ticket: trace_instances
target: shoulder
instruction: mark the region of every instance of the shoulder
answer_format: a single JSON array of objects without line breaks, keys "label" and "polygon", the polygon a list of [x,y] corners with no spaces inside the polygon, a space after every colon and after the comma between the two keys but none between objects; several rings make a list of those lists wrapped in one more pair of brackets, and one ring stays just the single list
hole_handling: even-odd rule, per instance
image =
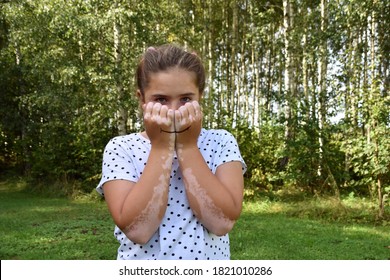
[{"label": "shoulder", "polygon": [[224,129],[202,129],[200,136],[207,137],[217,137],[221,138],[226,137],[235,137],[230,132]]},{"label": "shoulder", "polygon": [[114,148],[123,147],[121,148],[128,147],[132,147],[140,145],[147,145],[149,141],[143,137],[142,137],[140,133],[132,133],[132,134],[117,136],[109,140],[109,141],[106,146],[106,150],[108,148]]},{"label": "shoulder", "polygon": [[210,130],[203,129],[198,140],[198,146],[202,151],[216,154],[221,153],[225,151],[229,152],[234,151],[239,151],[238,143],[232,133],[226,130],[222,129],[208,129]]},{"label": "shoulder", "polygon": [[236,143],[236,140],[232,133],[224,129],[202,129],[199,139],[200,143],[209,142],[209,144],[221,144],[229,142],[233,142]]},{"label": "shoulder", "polygon": [[243,173],[246,169],[245,163],[242,157],[239,149],[238,144],[233,134],[226,130],[222,129],[203,129],[198,140],[198,146],[206,162],[210,167],[211,170],[215,173],[218,166],[227,162],[238,161],[242,163]]},{"label": "shoulder", "polygon": [[118,145],[135,141],[142,141],[140,133],[131,133],[131,134],[116,136],[109,140],[108,144]]}]

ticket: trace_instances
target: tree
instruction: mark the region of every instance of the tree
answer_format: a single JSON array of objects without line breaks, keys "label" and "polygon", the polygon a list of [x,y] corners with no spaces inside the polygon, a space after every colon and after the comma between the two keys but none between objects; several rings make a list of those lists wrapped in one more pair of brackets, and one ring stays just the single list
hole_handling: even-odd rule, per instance
[{"label": "tree", "polygon": [[77,180],[89,191],[99,179],[102,149],[111,137],[141,129],[138,100],[135,96],[134,72],[140,55],[150,46],[171,42],[181,44],[196,51],[205,62],[208,84],[203,101],[205,127],[230,129],[237,137],[251,170],[246,173],[248,185],[273,190],[290,186],[313,192],[331,192],[336,195],[352,192],[377,198],[383,216],[389,185],[389,98],[390,70],[389,24],[390,4],[384,0],[366,1],[243,0],[235,1],[187,0],[183,1],[63,0],[20,0],[0,2],[0,69],[1,103],[7,105],[0,108],[0,163],[3,168],[18,166],[35,179],[65,182]]}]

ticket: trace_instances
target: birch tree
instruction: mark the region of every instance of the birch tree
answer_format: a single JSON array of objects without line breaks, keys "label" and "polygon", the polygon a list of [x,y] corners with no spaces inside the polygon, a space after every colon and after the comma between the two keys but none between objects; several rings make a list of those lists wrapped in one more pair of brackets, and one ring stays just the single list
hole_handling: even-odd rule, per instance
[{"label": "birch tree", "polygon": [[320,6],[321,16],[320,43],[319,49],[318,72],[318,96],[319,94],[318,103],[318,121],[319,133],[318,137],[319,149],[319,164],[317,172],[319,177],[321,176],[322,170],[324,147],[324,134],[323,136],[324,125],[326,122],[326,97],[327,85],[326,81],[327,75],[327,19],[327,0],[321,0]]},{"label": "birch tree", "polygon": [[118,115],[118,134],[123,135],[127,134],[127,126],[128,114],[127,110],[124,106],[126,97],[123,87],[122,74],[123,76],[122,57],[122,39],[121,16],[119,13],[120,9],[118,1],[115,1],[113,9],[113,27],[114,49],[113,47],[115,62],[115,80],[118,98],[119,102]]}]

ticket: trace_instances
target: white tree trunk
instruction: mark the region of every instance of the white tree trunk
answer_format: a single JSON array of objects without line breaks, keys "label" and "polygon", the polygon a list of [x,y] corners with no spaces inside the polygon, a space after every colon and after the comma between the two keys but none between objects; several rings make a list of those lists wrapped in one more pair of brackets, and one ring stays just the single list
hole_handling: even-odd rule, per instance
[{"label": "white tree trunk", "polygon": [[325,106],[326,98],[326,83],[327,61],[327,40],[325,35],[327,28],[327,0],[321,0],[321,33],[322,35],[320,47],[320,55],[318,65],[318,82],[319,86],[318,91],[319,96],[318,101],[318,118],[319,134],[318,138],[319,146],[319,163],[317,171],[319,177],[322,172],[323,150],[324,141],[323,136],[323,132],[324,124],[326,120],[326,110]]},{"label": "white tree trunk", "polygon": [[285,60],[284,77],[284,85],[285,105],[284,110],[286,122],[285,125],[285,139],[286,141],[291,138],[292,134],[291,122],[292,114],[291,102],[293,94],[292,77],[292,54],[290,44],[292,25],[291,18],[292,20],[292,9],[290,0],[283,0],[283,19],[285,52],[284,56]]},{"label": "white tree trunk", "polygon": [[[127,134],[127,127],[128,113],[123,104],[125,100],[125,95],[123,87],[122,74],[122,58],[121,25],[117,11],[115,11],[114,23],[113,27],[114,41],[114,46],[115,68],[115,76],[116,86],[119,102],[118,113],[117,111],[118,117],[117,126],[119,135],[123,135]],[[115,7],[117,9],[117,1]]]}]

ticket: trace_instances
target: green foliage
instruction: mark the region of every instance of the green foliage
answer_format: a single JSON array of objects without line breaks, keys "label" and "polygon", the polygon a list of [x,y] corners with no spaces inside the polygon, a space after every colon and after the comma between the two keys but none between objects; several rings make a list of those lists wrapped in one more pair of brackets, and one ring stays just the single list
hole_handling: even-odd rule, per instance
[{"label": "green foliage", "polygon": [[[102,151],[109,139],[118,134],[118,108],[123,108],[129,115],[127,130],[129,133],[138,126],[138,103],[135,99],[135,93],[133,80],[136,61],[147,45],[165,43],[167,36],[176,41],[180,26],[173,30],[176,20],[171,6],[165,1],[158,2],[144,1],[133,5],[126,1],[74,1],[70,2],[42,0],[1,3],[1,20],[7,41],[1,41],[1,87],[4,92],[0,97],[3,104],[8,106],[1,109],[1,143],[2,147],[1,164],[10,167],[16,164],[22,165],[26,174],[39,181],[44,179],[52,182],[66,180],[80,180],[84,190],[89,191],[94,187],[100,175]],[[120,40],[122,47],[121,54],[123,58],[119,66],[115,56],[113,27],[115,19],[121,28]],[[154,32],[156,23],[159,25],[159,33]],[[119,87],[123,89],[124,95],[120,92]]]},{"label": "green foliage", "polygon": [[318,153],[319,149],[318,144],[318,130],[313,122],[303,124],[300,128],[296,130],[295,137],[287,142],[285,149],[281,150],[281,158],[288,158],[288,163],[285,169],[280,172],[280,178],[288,185],[297,187],[297,188],[311,191],[319,185],[319,179],[317,173],[319,162],[319,158]]},{"label": "green foliage", "polygon": [[249,169],[245,175],[246,183],[246,187],[255,191],[265,192],[276,190],[280,187],[279,182],[275,177],[278,172],[278,158],[276,152],[281,146],[283,143],[283,127],[276,125],[264,125],[257,131],[251,128],[244,121],[235,127],[235,132],[242,155]]},{"label": "green foliage", "polygon": [[[348,139],[343,146],[347,151],[350,156],[350,164],[352,176],[352,180],[348,183],[353,187],[361,189],[362,186],[371,192],[375,190],[375,186],[379,177],[385,186],[390,185],[390,178],[388,173],[390,165],[389,157],[390,159],[390,142],[389,138],[385,136],[389,133],[388,128],[384,127],[377,127],[376,132],[383,136],[376,139],[374,143],[367,143],[366,137],[361,136],[354,139]],[[373,186],[374,190],[370,190]]]},{"label": "green foliage", "polygon": [[[100,176],[102,151],[109,139],[119,133],[120,110],[128,114],[126,132],[132,132],[143,126],[138,119],[138,103],[135,97],[134,71],[138,58],[147,46],[170,42],[174,42],[194,48],[204,60],[207,72],[211,79],[204,100],[205,126],[229,128],[236,135],[248,169],[245,178],[248,193],[254,196],[284,189],[296,188],[311,193],[353,193],[375,197],[381,191],[384,199],[390,189],[389,140],[389,85],[385,70],[389,62],[388,29],[390,4],[386,1],[327,2],[327,30],[321,31],[320,2],[293,2],[294,22],[291,28],[289,49],[285,49],[282,1],[245,1],[123,1],[97,1],[21,0],[0,2],[0,166],[1,170],[13,168],[39,182],[52,181],[59,191],[65,189],[88,192],[94,188]],[[286,54],[291,55],[294,92],[288,95],[283,80],[285,76]],[[328,65],[325,93],[318,91],[318,61],[325,59]],[[329,48],[325,58],[317,49],[324,41]],[[325,110],[323,123],[319,122],[319,102]],[[340,121],[331,122],[338,112],[342,112]],[[120,34],[114,34],[114,24],[120,28]],[[286,137],[286,128],[292,132]]]},{"label": "green foliage", "polygon": [[[372,104],[368,104],[370,115],[370,119],[367,124],[369,127],[366,134],[358,134],[343,141],[342,144],[343,149],[349,157],[349,166],[351,170],[352,177],[348,183],[352,188],[359,189],[365,189],[373,196],[379,192],[378,188],[383,187],[386,191],[390,184],[390,176],[389,172],[390,168],[390,134],[389,125],[390,118],[388,109],[390,105],[390,101],[389,97],[385,97],[377,96],[377,100],[371,100]],[[381,186],[378,186],[378,181],[380,181]]]}]

